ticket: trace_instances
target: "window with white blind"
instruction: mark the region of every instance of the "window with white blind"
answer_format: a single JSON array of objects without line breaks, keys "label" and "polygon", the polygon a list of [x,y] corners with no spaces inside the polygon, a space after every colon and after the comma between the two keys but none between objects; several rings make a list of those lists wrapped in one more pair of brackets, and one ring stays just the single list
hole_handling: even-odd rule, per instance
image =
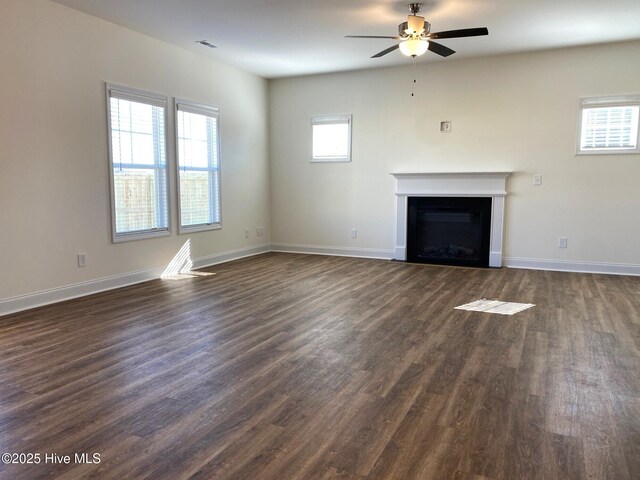
[{"label": "window with white blind", "polygon": [[640,153],[639,138],[640,96],[622,96],[614,97],[586,98],[581,100],[580,105],[579,135],[577,153],[584,154],[635,153]]},{"label": "window with white blind", "polygon": [[351,162],[351,129],[352,115],[338,115],[336,116],[317,116],[311,118],[312,134],[312,162]]},{"label": "window with white blind", "polygon": [[168,191],[166,149],[166,119],[167,97],[124,87],[107,84],[110,165],[111,171],[111,197],[113,242],[140,239],[152,236],[169,235]]},{"label": "window with white blind", "polygon": [[219,110],[214,107],[196,104],[176,99],[177,169],[178,173],[180,232],[195,231],[221,228],[220,207],[220,156],[219,133]]}]

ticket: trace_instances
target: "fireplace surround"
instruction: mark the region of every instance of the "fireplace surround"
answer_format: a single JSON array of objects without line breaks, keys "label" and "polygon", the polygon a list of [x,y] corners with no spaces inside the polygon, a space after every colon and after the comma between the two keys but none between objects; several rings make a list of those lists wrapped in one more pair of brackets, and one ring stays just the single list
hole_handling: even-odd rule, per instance
[{"label": "fireplace surround", "polygon": [[507,194],[506,182],[511,172],[441,172],[433,173],[421,172],[419,173],[392,173],[396,180],[396,230],[394,256],[396,260],[407,261],[407,235],[408,201],[409,197],[450,197],[454,198],[477,197],[486,197],[491,198],[491,213],[489,251],[489,267],[502,267],[505,199]]}]

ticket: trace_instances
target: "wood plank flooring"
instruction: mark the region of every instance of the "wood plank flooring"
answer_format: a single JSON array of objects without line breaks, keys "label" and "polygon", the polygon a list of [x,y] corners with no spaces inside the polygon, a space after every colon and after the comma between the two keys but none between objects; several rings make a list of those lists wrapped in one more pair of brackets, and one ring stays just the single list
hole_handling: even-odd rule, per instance
[{"label": "wood plank flooring", "polygon": [[[119,479],[606,479],[631,480],[640,478],[640,278],[506,269],[466,269],[349,258],[270,253],[205,269],[214,275],[150,282],[0,318],[0,453],[41,453],[40,464],[0,465],[1,479],[80,478]],[[455,306],[481,298],[530,303],[537,306],[513,316],[454,310]],[[75,463],[75,453],[100,454],[99,464]],[[71,455],[69,465],[45,462],[45,454]]]}]

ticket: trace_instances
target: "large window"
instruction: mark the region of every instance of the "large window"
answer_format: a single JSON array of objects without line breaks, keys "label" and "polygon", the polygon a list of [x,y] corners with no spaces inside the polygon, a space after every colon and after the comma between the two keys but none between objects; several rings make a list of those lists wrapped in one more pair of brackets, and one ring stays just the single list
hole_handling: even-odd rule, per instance
[{"label": "large window", "polygon": [[638,140],[639,134],[640,96],[626,96],[622,97],[608,97],[581,99],[578,146],[578,153],[583,154],[636,153],[640,152]]},{"label": "large window", "polygon": [[177,163],[178,171],[180,232],[221,228],[220,209],[220,175],[219,112],[217,108],[176,100]]},{"label": "large window", "polygon": [[324,116],[312,117],[311,121],[312,129],[312,162],[349,162],[351,159],[351,115],[341,115],[339,116]]},{"label": "large window", "polygon": [[111,191],[113,238],[115,242],[169,234],[168,193],[166,150],[166,120],[167,98],[154,94],[107,84],[111,181]]}]

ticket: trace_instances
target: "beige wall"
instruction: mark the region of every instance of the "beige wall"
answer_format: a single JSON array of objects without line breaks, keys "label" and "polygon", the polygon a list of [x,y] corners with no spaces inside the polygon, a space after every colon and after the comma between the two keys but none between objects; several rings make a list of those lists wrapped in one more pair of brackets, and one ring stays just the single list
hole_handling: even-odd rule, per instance
[{"label": "beige wall", "polygon": [[[192,255],[195,259],[269,242],[268,88],[267,80],[45,0],[1,0],[0,13],[0,300],[165,266],[189,238],[192,242]],[[105,99],[105,81],[217,106],[221,108],[222,182],[222,230],[177,236],[175,202],[172,202],[173,235],[161,238],[115,244],[110,243],[110,232]],[[87,252],[87,268],[76,267],[76,254]],[[265,237],[255,237],[255,227],[265,227]],[[251,228],[251,239],[245,239],[244,228]],[[174,127],[171,113],[169,128]]]},{"label": "beige wall", "polygon": [[[448,59],[439,63],[421,59],[417,68],[416,97],[410,96],[413,71],[409,59],[404,67],[275,80],[270,85],[272,240],[275,244],[383,250],[391,251],[394,245],[394,181],[389,172],[458,171],[515,171],[510,180],[506,216],[506,255],[510,263],[544,267],[550,261],[574,267],[581,262],[596,267],[599,263],[632,265],[640,273],[640,155],[576,156],[575,151],[579,97],[640,93],[640,41],[581,48],[464,60]],[[348,164],[309,164],[310,116],[315,115],[353,113],[353,162]],[[452,133],[440,134],[439,121],[451,120]],[[544,185],[533,187],[532,175],[544,174]],[[567,250],[557,249],[559,236],[569,237]],[[359,238],[350,239],[350,229],[359,228]]]}]

